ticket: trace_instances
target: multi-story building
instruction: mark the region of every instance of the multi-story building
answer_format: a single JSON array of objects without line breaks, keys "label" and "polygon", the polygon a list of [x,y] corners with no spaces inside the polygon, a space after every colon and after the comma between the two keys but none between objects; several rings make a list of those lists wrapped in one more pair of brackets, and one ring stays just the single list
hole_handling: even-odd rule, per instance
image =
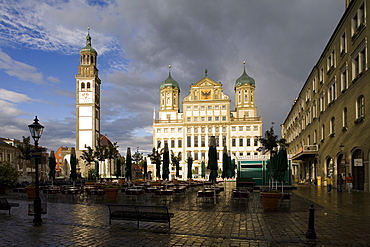
[{"label": "multi-story building", "polygon": [[354,176],[354,189],[369,191],[369,157],[370,143],[367,139],[366,134],[370,126],[370,122],[366,120],[368,116],[365,110],[370,108],[370,88],[369,59],[368,55],[370,30],[367,22],[370,15],[370,5],[368,1],[362,0],[347,0],[345,12],[342,17],[318,61],[312,70],[282,126],[282,137],[286,139],[289,144],[288,153],[292,154],[293,161],[296,165],[293,172],[297,179],[314,181],[319,177],[318,184],[328,175],[333,175],[335,180],[338,176],[350,173]]},{"label": "multi-story building", "polygon": [[[185,178],[187,177],[186,161],[188,156],[194,159],[193,168],[195,176],[201,174],[201,160],[207,162],[208,158],[209,141],[211,136],[215,136],[219,160],[219,166],[221,169],[222,159],[222,153],[225,145],[233,157],[246,156],[253,157],[259,155],[257,148],[260,147],[259,139],[262,135],[262,118],[257,115],[257,109],[254,96],[255,84],[254,79],[248,76],[244,67],[244,73],[235,81],[235,111],[231,111],[231,101],[228,96],[223,93],[222,83],[218,83],[207,76],[207,70],[205,73],[205,77],[190,86],[190,91],[189,95],[185,97],[182,103],[183,112],[180,111],[180,88],[178,83],[172,77],[170,72],[167,79],[160,84],[160,107],[158,113],[158,119],[153,119],[153,146],[163,148],[166,142],[170,150],[177,154],[181,152],[182,156],[180,177]],[[175,175],[175,171],[172,167],[170,177],[172,179]]]}]

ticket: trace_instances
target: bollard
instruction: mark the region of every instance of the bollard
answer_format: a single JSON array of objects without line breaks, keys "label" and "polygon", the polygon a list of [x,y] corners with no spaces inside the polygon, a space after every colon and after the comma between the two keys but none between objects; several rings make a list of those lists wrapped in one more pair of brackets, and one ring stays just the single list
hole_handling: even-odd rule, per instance
[{"label": "bollard", "polygon": [[314,227],[314,215],[315,211],[313,203],[309,209],[309,217],[308,228],[306,234],[306,238],[315,239],[316,237],[316,235]]}]

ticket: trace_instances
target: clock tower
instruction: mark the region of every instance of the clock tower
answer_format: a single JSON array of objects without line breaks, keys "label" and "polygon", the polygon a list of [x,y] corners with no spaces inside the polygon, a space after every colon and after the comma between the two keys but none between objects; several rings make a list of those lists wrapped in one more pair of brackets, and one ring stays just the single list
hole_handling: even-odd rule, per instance
[{"label": "clock tower", "polygon": [[100,135],[100,88],[101,82],[98,76],[97,61],[97,52],[91,45],[91,38],[88,31],[86,39],[86,46],[80,50],[80,63],[78,67],[78,73],[75,78],[76,78],[76,155],[78,158],[82,155],[82,150],[86,150],[89,145],[93,150],[97,145]]}]

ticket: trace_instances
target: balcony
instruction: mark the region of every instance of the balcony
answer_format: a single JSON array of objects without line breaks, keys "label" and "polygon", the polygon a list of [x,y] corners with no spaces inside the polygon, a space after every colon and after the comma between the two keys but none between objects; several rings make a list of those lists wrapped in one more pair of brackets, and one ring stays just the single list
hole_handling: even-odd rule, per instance
[{"label": "balcony", "polygon": [[303,145],[298,151],[298,152],[292,155],[292,160],[303,160],[309,157],[310,156],[316,156],[314,155],[318,154],[318,145]]}]

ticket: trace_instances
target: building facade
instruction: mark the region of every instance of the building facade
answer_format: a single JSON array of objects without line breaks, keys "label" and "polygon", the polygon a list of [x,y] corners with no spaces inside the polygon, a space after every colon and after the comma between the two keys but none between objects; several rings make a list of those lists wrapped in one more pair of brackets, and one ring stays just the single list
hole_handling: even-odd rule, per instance
[{"label": "building facade", "polygon": [[[100,137],[100,89],[101,81],[98,76],[97,61],[97,57],[98,55],[96,51],[91,45],[91,38],[88,32],[86,39],[86,46],[80,50],[80,64],[78,67],[78,73],[75,78],[76,78],[76,155],[78,159],[81,155],[83,150],[86,150],[89,145],[94,151],[98,144]],[[80,164],[82,174],[86,173],[84,165]]]},{"label": "building facade", "polygon": [[[160,84],[160,107],[158,113],[158,119],[156,119],[154,113],[153,126],[153,146],[160,149],[167,143],[170,150],[177,155],[180,151],[182,155],[182,160],[180,163],[180,178],[187,178],[187,157],[193,157],[193,177],[200,176],[201,170],[201,161],[207,162],[208,158],[209,141],[211,136],[215,136],[219,160],[219,167],[222,168],[222,153],[225,145],[233,158],[244,156],[253,157],[259,155],[257,148],[260,147],[259,139],[262,135],[262,118],[257,115],[257,109],[254,96],[255,82],[253,78],[249,77],[244,69],[243,74],[235,81],[235,110],[231,111],[231,101],[228,96],[223,93],[223,85],[209,78],[205,71],[205,77],[190,86],[190,90],[189,95],[185,97],[182,106],[183,112],[180,111],[180,88],[178,82],[173,79],[170,72],[167,79]],[[170,178],[174,178],[175,172],[173,166],[170,172]]]},{"label": "building facade", "polygon": [[366,134],[370,126],[366,110],[370,108],[370,87],[369,60],[368,55],[370,30],[367,26],[368,17],[370,13],[370,4],[364,0],[347,0],[345,12],[330,39],[318,61],[312,70],[282,126],[282,137],[286,139],[289,144],[288,153],[292,155],[292,159],[295,164],[293,172],[297,181],[317,181],[319,185],[327,175],[332,175],[336,181],[338,176],[350,173],[354,176],[354,190],[369,191],[369,161],[370,143],[367,139]]}]

